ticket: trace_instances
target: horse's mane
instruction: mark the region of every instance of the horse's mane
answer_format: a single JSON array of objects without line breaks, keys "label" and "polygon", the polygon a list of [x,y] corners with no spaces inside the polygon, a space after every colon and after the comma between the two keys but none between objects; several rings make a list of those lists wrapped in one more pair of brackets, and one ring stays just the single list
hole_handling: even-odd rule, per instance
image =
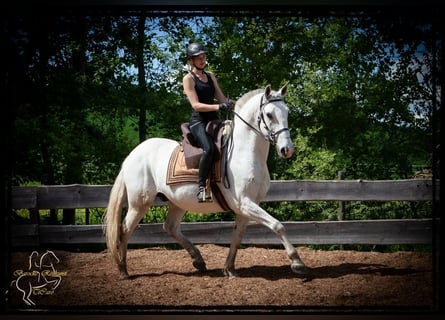
[{"label": "horse's mane", "polygon": [[245,94],[240,98],[236,101],[236,105],[240,107],[241,107],[253,96],[258,94],[265,91],[263,90],[265,89],[257,89],[250,91]]}]

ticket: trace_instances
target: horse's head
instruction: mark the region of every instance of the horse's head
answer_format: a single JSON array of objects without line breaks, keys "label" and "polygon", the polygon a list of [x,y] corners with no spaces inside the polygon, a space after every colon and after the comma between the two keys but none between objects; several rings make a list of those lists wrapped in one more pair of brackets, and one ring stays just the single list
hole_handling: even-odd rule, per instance
[{"label": "horse's head", "polygon": [[294,146],[291,139],[288,127],[288,117],[289,109],[284,101],[287,90],[287,85],[283,86],[279,91],[272,91],[270,84],[265,88],[260,105],[260,114],[258,120],[259,129],[267,138],[272,145],[275,145],[278,155],[283,158],[290,158],[294,152]]},{"label": "horse's head", "polygon": [[53,251],[48,250],[41,256],[40,263],[40,268],[47,267],[52,267],[60,262],[60,260],[55,254]]}]

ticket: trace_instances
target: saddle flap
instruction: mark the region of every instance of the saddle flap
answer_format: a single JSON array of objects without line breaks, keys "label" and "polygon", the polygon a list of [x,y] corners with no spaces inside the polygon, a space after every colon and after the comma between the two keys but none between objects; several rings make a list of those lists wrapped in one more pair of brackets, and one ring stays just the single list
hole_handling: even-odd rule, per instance
[{"label": "saddle flap", "polygon": [[187,121],[186,123],[182,123],[180,127],[181,129],[183,138],[190,144],[193,146],[197,146],[189,127],[189,123]]}]

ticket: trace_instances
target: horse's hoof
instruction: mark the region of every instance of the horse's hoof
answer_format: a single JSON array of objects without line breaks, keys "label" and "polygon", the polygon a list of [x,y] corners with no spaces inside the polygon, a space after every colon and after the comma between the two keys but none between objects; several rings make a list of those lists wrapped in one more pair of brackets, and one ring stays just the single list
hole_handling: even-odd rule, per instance
[{"label": "horse's hoof", "polygon": [[203,272],[207,271],[206,265],[204,261],[199,261],[201,262],[195,261],[194,260],[193,265],[199,272]]},{"label": "horse's hoof", "polygon": [[224,269],[223,273],[224,273],[225,277],[226,276],[230,279],[234,279],[239,277],[239,275],[233,270]]},{"label": "horse's hoof", "polygon": [[120,280],[126,280],[130,278],[129,274],[125,272],[126,273],[121,273],[120,276]]},{"label": "horse's hoof", "polygon": [[304,264],[300,263],[294,263],[291,265],[291,269],[294,273],[298,274],[303,275],[309,274],[310,271],[309,270]]}]

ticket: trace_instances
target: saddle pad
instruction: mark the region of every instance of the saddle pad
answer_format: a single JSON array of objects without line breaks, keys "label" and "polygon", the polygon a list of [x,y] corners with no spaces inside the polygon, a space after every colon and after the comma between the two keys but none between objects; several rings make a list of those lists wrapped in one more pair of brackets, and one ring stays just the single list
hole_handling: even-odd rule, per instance
[{"label": "saddle pad", "polygon": [[[174,150],[169,160],[166,181],[167,185],[170,185],[180,183],[198,183],[198,168],[188,168],[186,164],[185,159],[183,147],[180,143]],[[221,182],[221,159],[217,160],[212,167],[211,174],[211,179],[216,182]]]}]

